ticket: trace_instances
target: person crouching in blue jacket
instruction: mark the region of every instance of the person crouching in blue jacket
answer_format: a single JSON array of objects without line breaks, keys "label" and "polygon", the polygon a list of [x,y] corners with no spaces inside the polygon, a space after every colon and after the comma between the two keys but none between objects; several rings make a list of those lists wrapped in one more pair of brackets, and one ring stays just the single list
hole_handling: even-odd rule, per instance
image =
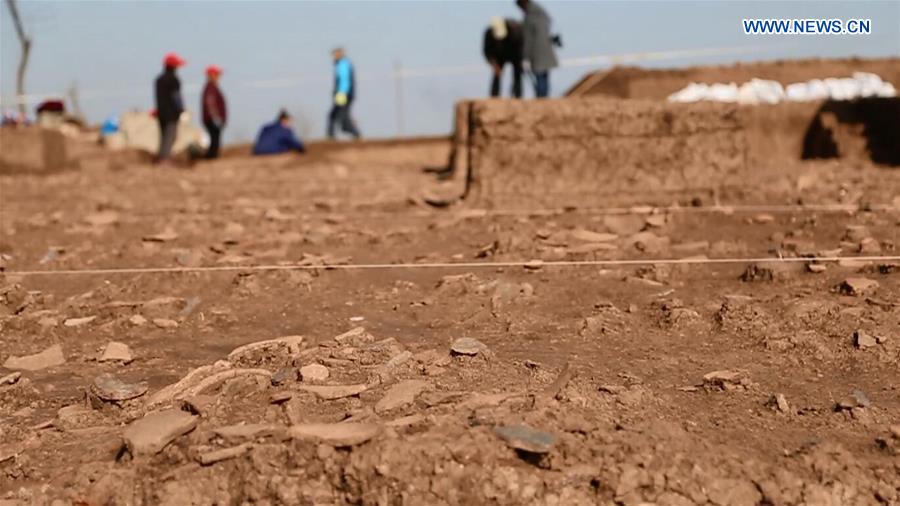
[{"label": "person crouching in blue jacket", "polygon": [[277,120],[264,126],[261,130],[254,145],[253,152],[254,155],[262,155],[277,154],[292,151],[303,153],[306,149],[300,139],[296,136],[291,127],[291,116],[283,109],[279,114]]}]

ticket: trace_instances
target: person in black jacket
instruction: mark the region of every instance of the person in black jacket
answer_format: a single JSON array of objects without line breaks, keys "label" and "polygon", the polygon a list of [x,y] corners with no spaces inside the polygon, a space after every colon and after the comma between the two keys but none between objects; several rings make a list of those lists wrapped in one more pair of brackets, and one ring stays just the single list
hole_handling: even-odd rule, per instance
[{"label": "person in black jacket", "polygon": [[164,59],[164,71],[156,78],[155,87],[156,111],[160,129],[160,142],[157,163],[168,162],[176,137],[179,118],[184,111],[184,107],[180,87],[180,82],[175,70],[186,63],[177,53],[168,53]]},{"label": "person in black jacket", "polygon": [[501,80],[504,66],[508,63],[512,65],[513,71],[512,97],[521,98],[522,94],[523,52],[523,33],[522,26],[519,22],[509,19],[494,17],[484,35],[483,52],[493,71],[493,76],[491,86],[491,97],[500,96]]}]

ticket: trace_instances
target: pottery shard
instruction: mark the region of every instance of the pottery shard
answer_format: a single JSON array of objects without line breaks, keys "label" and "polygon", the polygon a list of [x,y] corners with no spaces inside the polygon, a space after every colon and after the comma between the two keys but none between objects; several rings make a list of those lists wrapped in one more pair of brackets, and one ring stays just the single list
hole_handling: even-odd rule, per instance
[{"label": "pottery shard", "polygon": [[156,412],[147,415],[129,425],[125,430],[123,434],[124,445],[133,456],[150,455],[158,453],[171,442],[194,429],[198,422],[198,417],[177,409],[170,409]]},{"label": "pottery shard", "polygon": [[451,352],[460,355],[476,355],[487,350],[487,346],[483,343],[473,338],[464,337],[455,340],[451,346]]},{"label": "pottery shard", "polygon": [[427,382],[418,380],[407,380],[402,381],[390,388],[382,399],[376,403],[375,408],[376,413],[383,413],[412,404],[417,396],[427,389],[429,385]]},{"label": "pottery shard", "polygon": [[140,383],[134,384],[124,382],[111,375],[106,374],[98,377],[94,380],[91,386],[91,392],[102,400],[116,402],[124,401],[136,398],[144,395],[148,389],[147,383]]},{"label": "pottery shard", "polygon": [[501,426],[494,429],[495,434],[505,441],[511,448],[529,453],[542,454],[548,453],[553,447],[557,439],[555,435],[547,432],[539,431],[525,425],[514,425],[512,426]]},{"label": "pottery shard", "polygon": [[65,358],[61,346],[57,344],[50,347],[39,353],[22,357],[10,356],[3,364],[4,368],[15,370],[35,371],[63,364],[65,363]]},{"label": "pottery shard", "polygon": [[381,426],[375,424],[346,422],[333,424],[300,424],[291,426],[289,430],[290,436],[295,439],[313,440],[338,447],[349,447],[362,444],[376,437],[381,431]]}]

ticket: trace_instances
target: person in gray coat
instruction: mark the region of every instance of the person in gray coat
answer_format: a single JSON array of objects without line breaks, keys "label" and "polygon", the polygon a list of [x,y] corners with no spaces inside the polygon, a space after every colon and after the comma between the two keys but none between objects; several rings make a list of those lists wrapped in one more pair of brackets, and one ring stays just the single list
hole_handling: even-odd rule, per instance
[{"label": "person in gray coat", "polygon": [[528,62],[534,79],[535,95],[539,98],[547,97],[549,93],[549,71],[558,66],[558,63],[554,48],[554,38],[551,34],[550,29],[551,19],[543,7],[533,0],[516,0],[516,4],[524,13],[523,29],[524,35],[524,60]]}]

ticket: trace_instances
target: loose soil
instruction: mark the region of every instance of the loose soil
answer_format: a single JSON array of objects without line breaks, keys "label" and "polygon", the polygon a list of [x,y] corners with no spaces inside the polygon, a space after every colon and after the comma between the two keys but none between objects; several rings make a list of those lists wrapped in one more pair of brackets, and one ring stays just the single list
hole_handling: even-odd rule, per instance
[{"label": "loose soil", "polygon": [[[894,256],[900,239],[900,178],[897,172],[869,164],[811,161],[786,168],[779,180],[748,173],[744,187],[721,197],[720,205],[847,204],[842,212],[794,208],[775,212],[716,206],[700,198],[662,200],[651,188],[636,187],[622,194],[630,201],[652,206],[617,216],[573,203],[565,208],[490,212],[460,203],[441,210],[422,205],[422,195],[443,189],[432,176],[420,170],[446,162],[449,142],[334,148],[311,159],[291,156],[257,159],[237,156],[183,170],[106,163],[100,154],[78,171],[1,176],[0,363],[60,345],[66,362],[37,370],[0,370],[0,504],[786,504],[828,505],[900,503],[900,265],[890,261],[819,263],[815,257]],[[803,262],[669,265],[654,260],[675,258],[808,258]],[[33,270],[204,267],[229,269],[52,275],[16,274]],[[646,264],[569,266],[552,265],[555,260],[645,260]],[[128,345],[133,360],[99,360],[110,341]],[[545,264],[413,267],[417,264],[544,261]],[[331,269],[342,264],[396,264],[395,268]],[[153,415],[157,434],[136,422]],[[258,341],[303,336],[232,351]],[[281,270],[254,270],[251,266],[280,266]]]}]

